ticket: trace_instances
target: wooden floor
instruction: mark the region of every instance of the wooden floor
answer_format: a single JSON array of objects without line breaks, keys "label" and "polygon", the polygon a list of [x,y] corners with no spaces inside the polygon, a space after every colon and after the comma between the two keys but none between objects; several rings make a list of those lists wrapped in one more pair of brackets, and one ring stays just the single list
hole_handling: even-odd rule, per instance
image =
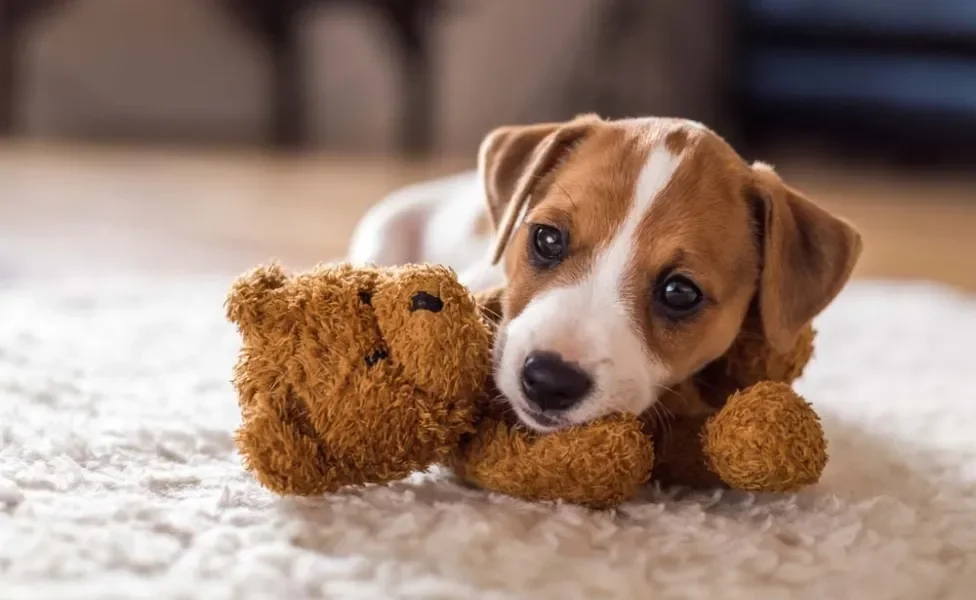
[{"label": "wooden floor", "polygon": [[[0,144],[0,278],[98,274],[124,270],[175,274],[212,272],[233,273],[275,257],[296,269],[342,256],[353,225],[371,203],[401,185],[472,166],[470,160],[440,160],[419,165],[384,159],[318,156],[298,158],[270,157],[257,152],[207,152],[26,144]],[[865,167],[851,168],[796,158],[776,163],[784,177],[824,205],[852,220],[863,231],[866,247],[857,277],[935,280],[976,292],[976,176],[912,173]]]}]

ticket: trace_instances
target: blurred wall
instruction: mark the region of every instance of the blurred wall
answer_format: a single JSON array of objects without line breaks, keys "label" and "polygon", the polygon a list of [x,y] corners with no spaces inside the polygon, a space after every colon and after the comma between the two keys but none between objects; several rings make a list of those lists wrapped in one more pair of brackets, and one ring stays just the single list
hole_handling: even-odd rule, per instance
[{"label": "blurred wall", "polygon": [[[268,106],[269,69],[261,50],[223,10],[206,0],[77,0],[39,25],[27,49],[27,88],[23,106],[28,132],[40,136],[69,135],[259,142],[263,136]],[[470,0],[458,3],[437,25],[437,54],[438,152],[470,153],[486,130],[501,123],[561,118],[578,109],[589,109],[583,96],[575,97],[580,77],[600,78],[601,60],[615,60],[595,53],[597,34],[593,25],[604,0]],[[304,31],[312,112],[309,125],[313,142],[346,151],[381,152],[393,150],[398,105],[396,62],[372,13],[352,7],[332,8],[311,16]],[[687,107],[695,118],[705,117],[716,56],[722,52],[708,33],[711,0],[677,1],[662,2],[672,16],[657,31],[647,31],[648,41],[660,40],[646,52],[646,62],[614,76],[643,79],[647,102],[632,105],[674,114]],[[705,31],[706,44],[696,43],[700,57],[659,41],[663,39],[687,40],[691,25]],[[678,83],[682,70],[697,88],[682,94]]]},{"label": "blurred wall", "polygon": [[40,23],[31,36],[27,50],[24,117],[30,133],[40,135],[65,135],[182,137],[191,136],[244,140],[259,137],[265,104],[262,93],[268,77],[258,50],[224,15],[198,0],[85,0],[73,2]]}]

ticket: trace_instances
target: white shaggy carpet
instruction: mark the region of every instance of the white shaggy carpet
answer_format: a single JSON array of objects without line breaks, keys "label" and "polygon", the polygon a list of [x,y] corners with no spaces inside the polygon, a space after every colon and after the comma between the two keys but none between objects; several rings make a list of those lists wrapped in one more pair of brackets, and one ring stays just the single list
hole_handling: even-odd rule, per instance
[{"label": "white shaggy carpet", "polygon": [[429,474],[394,486],[312,500],[279,500],[262,490],[241,470],[231,442],[238,415],[229,379],[238,341],[221,308],[227,281],[33,285],[0,291],[0,599],[27,599],[472,598],[863,599],[962,600],[976,597],[976,302],[935,288],[856,284],[820,320],[819,356],[800,386],[824,416],[832,458],[821,485],[795,497],[657,494],[612,513],[590,513],[574,507],[525,504],[464,489]]}]

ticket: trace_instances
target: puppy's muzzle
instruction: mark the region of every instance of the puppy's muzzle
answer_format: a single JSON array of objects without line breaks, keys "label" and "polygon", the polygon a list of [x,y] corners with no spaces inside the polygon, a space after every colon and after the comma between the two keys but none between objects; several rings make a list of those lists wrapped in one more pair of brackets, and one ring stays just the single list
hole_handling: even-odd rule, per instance
[{"label": "puppy's muzzle", "polygon": [[556,412],[568,410],[580,403],[592,389],[593,382],[589,374],[577,365],[566,361],[559,354],[551,352],[531,352],[526,359],[521,370],[521,387],[528,401],[532,403],[537,410],[544,412]]}]

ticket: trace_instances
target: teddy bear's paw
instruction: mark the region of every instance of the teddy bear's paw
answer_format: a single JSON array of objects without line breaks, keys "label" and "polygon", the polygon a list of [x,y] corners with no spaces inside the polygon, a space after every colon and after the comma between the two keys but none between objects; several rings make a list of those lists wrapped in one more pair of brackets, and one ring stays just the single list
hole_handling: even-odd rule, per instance
[{"label": "teddy bear's paw", "polygon": [[711,470],[731,487],[748,491],[769,492],[792,492],[818,481],[827,461],[825,436],[818,415],[788,384],[777,382],[762,382],[732,396],[724,408],[706,423],[703,433],[703,450]]},{"label": "teddy bear's paw", "polygon": [[350,470],[337,468],[307,425],[287,418],[278,411],[272,410],[264,403],[248,411],[247,415],[236,436],[236,443],[246,467],[263,486],[280,495],[292,495],[309,496],[337,490],[346,485],[362,482],[350,476]]},{"label": "teddy bear's paw", "polygon": [[243,423],[236,436],[236,441],[246,466],[260,483],[275,492],[285,495],[313,495],[336,491],[344,487],[386,483],[402,479],[437,462],[443,462],[456,449],[462,435],[472,431],[473,407],[431,401],[411,388],[405,387],[379,396],[390,403],[386,410],[368,409],[357,415],[310,410],[309,405],[296,394],[259,394],[245,407]]},{"label": "teddy bear's paw", "polygon": [[642,423],[634,417],[617,415],[550,434],[536,434],[513,422],[502,420],[483,422],[477,434],[468,439],[455,458],[454,469],[460,477],[484,489],[532,501],[560,500],[599,509],[613,507],[635,496],[650,475],[654,458],[653,445],[644,432]]},{"label": "teddy bear's paw", "polygon": [[[338,401],[307,403],[307,421],[310,434],[318,440],[325,453],[351,473],[361,482],[384,483],[398,480],[443,461],[455,450],[464,434],[471,433],[475,414],[474,399],[464,398],[452,401],[433,397],[390,374],[363,381],[344,390]],[[389,365],[376,365],[380,369],[396,369]]]}]

